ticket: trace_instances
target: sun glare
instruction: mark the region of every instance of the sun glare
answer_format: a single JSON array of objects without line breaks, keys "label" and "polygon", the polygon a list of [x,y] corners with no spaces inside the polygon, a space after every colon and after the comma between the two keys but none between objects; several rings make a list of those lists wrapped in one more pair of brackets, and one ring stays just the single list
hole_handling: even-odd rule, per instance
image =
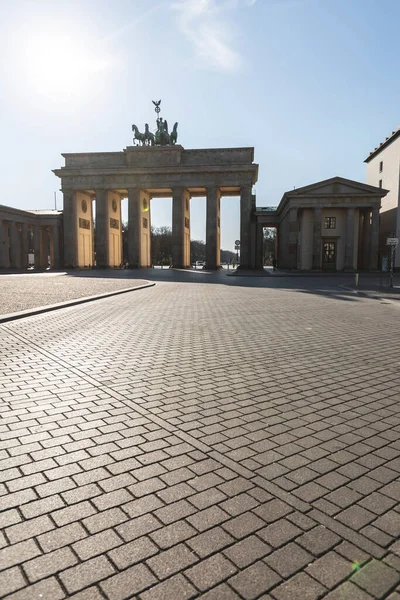
[{"label": "sun glare", "polygon": [[97,55],[93,50],[78,40],[64,35],[51,34],[24,40],[24,49],[23,64],[29,85],[40,95],[55,101],[67,101],[73,96],[80,96],[89,90],[92,84],[95,84],[101,72],[109,68],[111,61],[102,56]]}]

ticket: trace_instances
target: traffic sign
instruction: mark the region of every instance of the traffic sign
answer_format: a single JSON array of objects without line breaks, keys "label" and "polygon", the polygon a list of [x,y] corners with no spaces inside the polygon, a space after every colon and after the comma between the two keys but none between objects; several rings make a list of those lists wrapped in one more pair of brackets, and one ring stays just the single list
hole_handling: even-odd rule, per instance
[{"label": "traffic sign", "polygon": [[387,238],[386,243],[386,245],[397,246],[399,242],[399,238],[393,237],[391,238]]},{"label": "traffic sign", "polygon": [[235,243],[236,246],[240,246],[240,240],[236,240]]}]

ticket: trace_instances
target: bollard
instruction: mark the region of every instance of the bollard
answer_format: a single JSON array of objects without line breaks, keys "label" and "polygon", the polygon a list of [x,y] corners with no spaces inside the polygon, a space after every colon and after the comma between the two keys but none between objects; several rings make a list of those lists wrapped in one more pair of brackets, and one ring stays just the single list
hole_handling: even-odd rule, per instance
[{"label": "bollard", "polygon": [[355,287],[358,287],[359,283],[359,273],[356,273],[355,276]]}]

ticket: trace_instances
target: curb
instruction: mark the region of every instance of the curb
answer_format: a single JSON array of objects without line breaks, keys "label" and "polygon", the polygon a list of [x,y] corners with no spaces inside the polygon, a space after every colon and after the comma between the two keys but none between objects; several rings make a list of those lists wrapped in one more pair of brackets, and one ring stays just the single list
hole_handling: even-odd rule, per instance
[{"label": "curb", "polygon": [[142,285],[103,293],[92,296],[78,298],[50,305],[38,307],[4,315],[0,315],[0,324],[31,316],[33,316],[73,306],[122,294],[155,286],[156,282],[148,282]]}]

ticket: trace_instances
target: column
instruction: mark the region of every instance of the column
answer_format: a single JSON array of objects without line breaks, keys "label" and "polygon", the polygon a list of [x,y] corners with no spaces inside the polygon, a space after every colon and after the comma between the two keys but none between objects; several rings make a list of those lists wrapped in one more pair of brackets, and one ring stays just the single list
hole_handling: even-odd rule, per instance
[{"label": "column", "polygon": [[185,200],[187,196],[184,188],[174,188],[172,191],[172,266],[178,268],[184,268],[185,266]]},{"label": "column", "polygon": [[0,221],[0,267],[8,269],[10,266],[10,250],[9,229],[9,225],[8,221]]},{"label": "column", "polygon": [[321,269],[321,228],[322,208],[318,207],[314,208],[313,229],[313,248],[312,265],[312,269]]},{"label": "column", "polygon": [[25,223],[22,224],[21,241],[21,266],[24,270],[28,268],[28,254],[29,250],[28,245],[28,225]]},{"label": "column", "polygon": [[150,230],[151,224],[150,217],[150,197],[145,191],[138,188],[130,188],[128,191],[128,262],[130,268],[149,267],[151,264],[151,237]]},{"label": "column", "polygon": [[45,270],[48,266],[49,236],[47,227],[41,227],[40,238],[40,268]]},{"label": "column", "polygon": [[96,223],[95,240],[96,262],[96,268],[109,268],[109,221],[108,198],[108,190],[95,190],[96,200]]},{"label": "column", "polygon": [[299,269],[298,260],[298,232],[299,228],[298,221],[298,208],[290,208],[289,213],[289,257],[289,268],[295,269]]},{"label": "column", "polygon": [[255,256],[255,269],[263,269],[264,264],[263,231],[263,225],[257,224],[256,227],[256,233]]},{"label": "column", "polygon": [[370,257],[369,266],[370,270],[377,270],[378,268],[379,239],[379,208],[375,207],[372,210],[371,224],[370,231]]},{"label": "column", "polygon": [[35,270],[39,270],[40,268],[40,260],[41,238],[41,227],[40,227],[36,225],[33,227],[34,245],[34,266]]},{"label": "column", "polygon": [[191,259],[190,236],[190,194],[188,190],[185,190],[184,193],[184,266],[189,269],[191,265]]},{"label": "column", "polygon": [[344,266],[345,270],[354,270],[354,223],[355,213],[354,208],[347,208],[346,213],[346,226],[345,249],[345,255]]},{"label": "column", "polygon": [[21,226],[15,222],[10,222],[10,251],[11,267],[14,269],[21,269],[21,240],[19,228]]},{"label": "column", "polygon": [[61,265],[60,256],[60,242],[59,229],[58,225],[55,225],[50,228],[50,265],[52,269],[59,269]]},{"label": "column", "polygon": [[252,204],[252,192],[251,194],[252,186],[250,185],[246,185],[241,187],[240,198],[240,269],[247,269],[251,268],[251,226]]},{"label": "column", "polygon": [[219,269],[220,261],[220,191],[218,187],[211,187],[206,190],[207,197],[206,218],[206,267],[209,269]]},{"label": "column", "polygon": [[362,230],[362,263],[363,269],[369,269],[370,257],[370,223],[371,217],[370,210],[366,209],[363,213]]},{"label": "column", "polygon": [[77,231],[78,227],[77,218],[76,195],[74,191],[70,189],[63,189],[63,221],[64,243],[64,264],[66,268],[72,268],[76,267],[78,263],[77,254],[78,233]]}]

